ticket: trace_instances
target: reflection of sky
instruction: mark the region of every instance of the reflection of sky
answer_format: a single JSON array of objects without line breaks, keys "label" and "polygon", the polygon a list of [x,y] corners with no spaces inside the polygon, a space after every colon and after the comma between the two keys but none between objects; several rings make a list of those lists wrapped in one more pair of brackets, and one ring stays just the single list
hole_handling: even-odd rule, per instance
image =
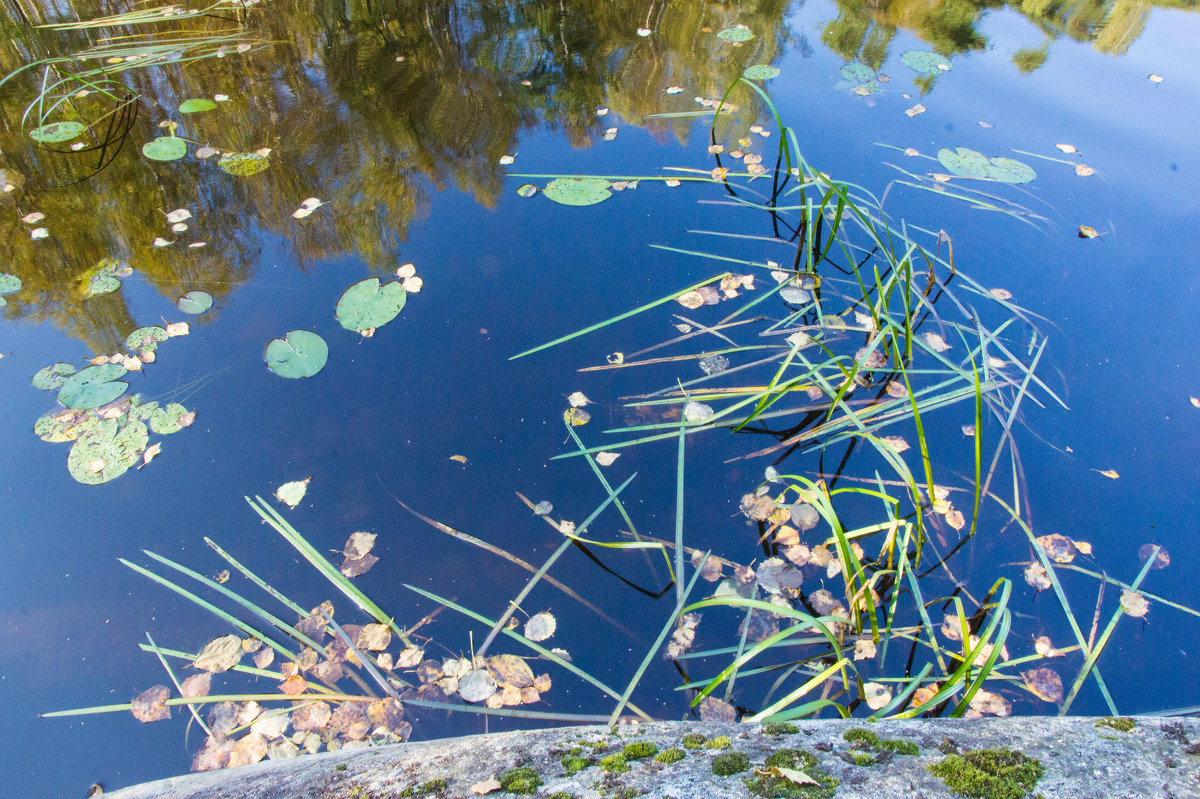
[{"label": "reflection of sky", "polygon": [[[158,361],[132,382],[150,398],[210,375],[212,380],[181,401],[199,413],[195,426],[163,439],[163,454],[151,466],[98,489],[79,486],[65,472],[66,445],[43,444],[28,429],[54,398],[26,387],[28,376],[47,363],[87,354],[50,326],[0,326],[5,403],[0,408],[6,525],[0,574],[0,694],[10,765],[3,787],[15,795],[78,795],[94,780],[116,785],[183,771],[189,760],[180,723],[142,727],[123,713],[72,721],[34,719],[39,711],[122,701],[163,678],[153,658],[135,650],[147,629],[163,647],[195,648],[226,629],[115,562],[149,548],[210,574],[223,567],[201,542],[208,535],[308,607],[330,596],[240,498],[312,475],[307,502],[286,515],[320,551],[334,550],[357,528],[377,532],[380,562],[359,584],[405,622],[429,612],[399,586],[406,581],[494,614],[526,577],[407,515],[382,488],[439,521],[494,542],[537,565],[558,541],[512,494],[551,500],[565,517],[581,521],[604,496],[582,463],[547,460],[568,447],[558,418],[572,390],[597,400],[585,442],[627,421],[616,398],[695,376],[683,371],[574,373],[576,368],[675,334],[655,313],[511,364],[510,354],[659,296],[717,270],[709,263],[648,249],[648,243],[728,250],[684,233],[687,228],[762,230],[720,208],[690,204],[711,190],[644,184],[591,209],[565,208],[504,193],[491,211],[450,190],[431,195],[428,219],[414,223],[397,262],[414,261],[426,288],[370,340],[339,329],[331,309],[343,288],[367,273],[353,256],[293,269],[299,256],[284,237],[259,234],[249,282],[218,303],[210,323],[160,347]],[[982,25],[994,48],[957,61],[926,98],[904,99],[911,77],[897,57],[914,42],[895,43],[888,67],[893,79],[873,104],[830,91],[841,63],[818,45],[812,59],[789,53],[771,89],[814,165],[881,192],[903,156],[871,145],[877,140],[934,154],[939,146],[970,146],[995,155],[1013,148],[1060,157],[1053,144],[1069,141],[1100,174],[1078,179],[1068,167],[1020,155],[1039,170],[1029,203],[1053,221],[1048,233],[897,186],[888,200],[892,212],[954,236],[959,267],[989,285],[1000,285],[1057,325],[1041,372],[1073,410],[1027,410],[1026,422],[1055,449],[1021,434],[1035,528],[1094,542],[1097,562],[1120,579],[1132,579],[1141,543],[1164,543],[1178,566],[1150,575],[1148,589],[1196,605],[1185,579],[1197,487],[1197,413],[1186,397],[1200,394],[1190,347],[1198,336],[1190,226],[1195,214],[1196,155],[1185,143],[1196,101],[1195,15],[1155,11],[1142,38],[1121,59],[1060,39],[1043,69],[1021,78],[1008,60],[1013,49],[1032,46],[1028,26],[995,12]],[[555,574],[635,628],[642,640],[629,642],[557,592],[538,589],[528,610],[552,609],[559,618],[558,641],[583,666],[620,685],[655,633],[668,605],[633,594],[571,552]],[[735,558],[754,557],[752,534],[733,516],[738,496],[755,485],[765,462],[722,463],[745,449],[744,442],[717,434],[689,439],[689,540]],[[1194,618],[1153,606],[1149,626],[1124,620],[1102,665],[1123,712],[1188,704],[1186,696],[1144,694],[1146,684],[1168,681],[1189,663],[1174,641],[1195,638]],[[650,173],[665,165],[703,165],[704,134],[680,148],[622,125],[618,138],[580,151],[543,132],[517,142],[515,171]],[[628,505],[643,532],[669,538],[673,529],[674,444],[628,449],[608,473],[615,484],[637,470]],[[1013,562],[1028,556],[1017,532],[1010,530],[959,565],[1013,578],[1016,612],[1046,614],[1042,629],[1021,619],[1009,649],[1028,651],[1017,635],[1042,631],[1069,643],[1052,596],[1031,601]],[[296,327],[312,328],[330,343],[329,365],[310,381],[282,381],[261,368],[261,348],[269,338]],[[178,318],[169,302],[136,276],[126,280],[125,299],[139,323]],[[684,712],[668,665],[655,661],[641,705],[668,718]],[[598,698],[556,672],[550,707],[567,712],[596,712]],[[445,611],[430,631],[455,653],[467,649],[466,627]],[[927,420],[952,450],[968,410],[956,409]],[[1096,583],[1066,581],[1081,625],[1090,619]],[[810,4],[792,18],[795,30],[818,42],[812,21],[830,19],[829,7]],[[476,721],[418,721],[416,736],[480,730]],[[1076,239],[1079,223],[1114,231],[1097,242]],[[1104,711],[1090,686],[1073,709]],[[320,208],[305,224],[330,224],[338,208]],[[709,615],[713,640],[734,628]],[[930,110],[911,119],[902,113],[918,99]],[[628,558],[630,576],[646,576],[641,558]],[[592,532],[614,535],[610,511]],[[1167,77],[1158,87],[1145,80],[1151,70]],[[1120,471],[1114,483],[1090,469]],[[1044,710],[1023,701],[1016,712]]]}]

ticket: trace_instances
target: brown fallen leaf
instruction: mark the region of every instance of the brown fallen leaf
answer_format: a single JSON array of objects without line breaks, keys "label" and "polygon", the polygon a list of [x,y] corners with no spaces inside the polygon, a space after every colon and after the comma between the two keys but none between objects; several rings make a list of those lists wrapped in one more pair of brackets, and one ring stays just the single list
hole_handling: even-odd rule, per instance
[{"label": "brown fallen leaf", "polygon": [[731,704],[713,696],[708,696],[699,705],[699,716],[702,721],[718,721],[733,722],[737,720],[737,711]]},{"label": "brown fallen leaf", "polygon": [[1078,176],[1084,177],[1091,176],[1096,171],[1085,164],[1079,164],[1075,166],[1075,171]]},{"label": "brown fallen leaf", "polygon": [[1065,153],[1070,154],[1074,154],[1078,152],[1076,148],[1073,145],[1060,143],[1055,145],[1056,148]]},{"label": "brown fallen leaf", "polygon": [[487,779],[471,785],[471,791],[478,795],[485,795],[500,790],[501,786],[500,782],[493,776]]},{"label": "brown fallen leaf", "polygon": [[1060,675],[1051,668],[1043,667],[1021,672],[1022,680],[1031,693],[1044,701],[1052,703],[1058,703],[1062,701],[1064,695],[1062,681]]},{"label": "brown fallen leaf", "polygon": [[241,640],[237,635],[229,634],[209,641],[200,651],[192,665],[197,668],[212,673],[224,672],[237,665],[244,653]]},{"label": "brown fallen leaf", "polygon": [[1054,646],[1048,636],[1039,636],[1035,641],[1035,651],[1044,657],[1066,657],[1063,653]]},{"label": "brown fallen leaf", "polygon": [[170,696],[170,690],[164,685],[156,685],[138,694],[131,702],[131,712],[138,721],[146,723],[170,718],[170,709],[164,704]]},{"label": "brown fallen leaf", "polygon": [[1085,225],[1080,225],[1078,231],[1078,237],[1090,239],[1099,237],[1105,234],[1098,232],[1095,228]]}]

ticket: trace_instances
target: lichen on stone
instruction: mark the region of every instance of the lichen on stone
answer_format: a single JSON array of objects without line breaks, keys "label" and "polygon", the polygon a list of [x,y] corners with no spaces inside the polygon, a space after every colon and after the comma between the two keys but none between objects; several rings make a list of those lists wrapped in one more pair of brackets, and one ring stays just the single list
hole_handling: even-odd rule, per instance
[{"label": "lichen on stone", "polygon": [[[768,756],[764,763],[764,768],[753,777],[745,780],[745,785],[751,794],[772,799],[829,799],[834,796],[839,780],[818,767],[818,761],[815,756],[802,750],[790,749],[780,749]],[[785,776],[779,769],[802,772],[816,783],[798,783]]]},{"label": "lichen on stone", "polygon": [[745,753],[737,752],[725,752],[715,757],[711,764],[712,773],[718,776],[730,776],[748,770],[750,766],[750,759]]},{"label": "lichen on stone", "polygon": [[522,795],[528,795],[535,794],[542,781],[536,770],[530,767],[517,767],[503,772],[499,777],[501,789],[510,793]]},{"label": "lichen on stone", "polygon": [[655,758],[656,762],[667,764],[678,762],[686,757],[686,753],[682,749],[673,747],[659,752]]},{"label": "lichen on stone", "polygon": [[1040,761],[1013,750],[1004,748],[966,751],[960,755],[951,755],[927,768],[944,782],[954,793],[974,799],[1023,799],[1043,775],[1044,770]]}]

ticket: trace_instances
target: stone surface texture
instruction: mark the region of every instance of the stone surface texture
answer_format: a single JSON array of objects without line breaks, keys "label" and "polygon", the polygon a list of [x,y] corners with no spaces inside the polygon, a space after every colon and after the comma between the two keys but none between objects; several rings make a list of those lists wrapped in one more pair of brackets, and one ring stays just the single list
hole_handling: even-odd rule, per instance
[{"label": "stone surface texture", "polygon": [[[473,797],[472,786],[520,765],[534,768],[543,782],[534,795],[545,797],[563,793],[581,799],[633,796],[718,799],[752,796],[745,783],[772,752],[785,747],[815,754],[820,769],[839,780],[834,797],[938,798],[955,796],[927,767],[945,758],[947,752],[1005,747],[1040,760],[1045,773],[1028,796],[1055,799],[1127,799],[1200,797],[1200,720],[1135,717],[1133,728],[1125,733],[1090,718],[1012,718],[977,720],[795,721],[796,733],[760,725],[681,722],[557,728],[473,736],[307,756],[173,778],[105,793],[115,799],[384,799],[401,796]],[[685,734],[729,738],[729,748],[685,748],[686,756],[674,763],[658,763],[653,756],[627,761],[628,771],[603,770],[598,761],[636,742],[652,742],[658,751],[681,746]],[[842,735],[851,729],[868,729],[881,739],[910,741],[919,747],[918,755],[880,753],[872,765],[855,765],[855,751]],[[751,770],[730,776],[715,776],[712,761],[727,751],[747,754]],[[578,747],[597,762],[569,776],[562,763],[563,756]],[[418,788],[441,778],[446,787],[415,794]],[[486,794],[493,797],[512,796],[499,790]]]}]

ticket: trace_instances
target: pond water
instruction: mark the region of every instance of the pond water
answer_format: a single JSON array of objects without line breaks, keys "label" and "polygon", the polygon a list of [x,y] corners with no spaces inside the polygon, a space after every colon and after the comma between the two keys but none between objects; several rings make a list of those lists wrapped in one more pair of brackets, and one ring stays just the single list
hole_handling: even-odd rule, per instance
[{"label": "pond water", "polygon": [[[790,707],[823,698],[866,717],[869,694],[924,686],[956,668],[942,622],[957,597],[974,633],[1006,645],[975,710],[1021,714],[1180,711],[1199,704],[1194,523],[1200,491],[1200,390],[1194,229],[1200,159],[1192,142],[1200,93],[1196,3],[1070,3],[1029,6],[915,3],[446,3],[218,4],[206,16],[66,31],[32,27],[128,11],[113,4],[7,4],[2,70],[100,47],[91,60],[40,64],[3,84],[4,273],[19,278],[0,319],[5,553],[0,569],[0,697],[7,754],[3,796],[75,796],[187,771],[206,735],[180,706],[169,721],[139,723],[127,711],[47,719],[39,713],[123,703],[170,678],[145,643],[192,654],[234,628],[117,560],[173,578],[232,612],[236,604],[143,554],[147,550],[211,577],[294,623],[296,619],[204,544],[207,536],[306,611],[332,599],[342,625],[372,622],[255,513],[244,498],[259,495],[337,566],[351,532],[375,533],[375,566],[351,581],[403,629],[437,664],[481,649],[489,628],[405,587],[431,592],[495,620],[528,582],[531,572],[428,521],[471,535],[538,568],[565,539],[553,526],[570,519],[588,540],[627,542],[622,530],[689,547],[758,571],[757,596],[821,617],[823,587],[850,606],[839,561],[793,564],[834,534],[827,515],[815,529],[786,532],[803,513],[760,518],[801,498],[828,499],[872,562],[889,530],[914,537],[854,580],[872,574],[882,636],[841,627],[842,661],[822,641],[764,652],[722,697],[749,716],[822,674]],[[531,592],[514,617],[551,612],[558,628],[544,643],[621,694],[668,623],[695,572],[690,558],[672,587],[673,549],[569,548]],[[770,201],[779,141],[793,141],[806,161],[807,198],[819,205],[831,179],[882,198],[891,228],[939,259],[929,300],[892,286],[863,299],[848,265],[861,261],[869,283],[881,256],[847,217],[844,238],[819,264],[821,313],[797,294],[767,296],[798,253],[787,230],[802,214],[747,205]],[[95,355],[137,354],[125,340],[136,329],[180,322],[189,330],[158,343],[153,360],[121,377],[142,402],[180,403],[196,417],[182,429],[148,413],[148,441],[84,451],[34,435],[35,422],[64,408],[29,381],[56,361],[81,371]],[[831,358],[825,381],[905,331],[901,295],[913,302],[919,356],[906,374],[874,365],[851,396],[809,375],[769,409],[801,408],[732,432],[703,418],[734,403],[712,389],[768,385],[782,362]],[[656,650],[630,699],[650,717],[683,718],[703,682],[734,658],[746,609],[706,607],[694,636],[703,658],[666,660]],[[412,263],[404,308],[367,338],[341,324],[334,311],[347,287],[374,276],[386,283]],[[617,703],[564,665],[530,660],[552,683],[523,711],[607,716]],[[690,310],[674,300],[517,360],[513,355],[669,296],[725,271],[754,275],[753,290]],[[325,366],[309,378],[283,378],[264,365],[264,347],[294,329],[314,332],[329,348]],[[406,705],[413,740],[547,723]],[[557,174],[643,178],[591,206],[556,203],[541,192]],[[282,656],[262,674],[214,673],[212,694],[278,694]],[[621,453],[612,465],[589,468],[563,422],[574,391],[591,399],[578,445]],[[891,401],[896,421],[849,446],[845,410]],[[111,61],[118,34],[148,34],[169,58]],[[954,490],[917,513],[904,474],[924,491],[923,434],[933,480]],[[1020,162],[981,162],[1037,176],[1022,184],[971,177],[973,153]],[[741,82],[714,123],[715,102],[752,65],[777,66],[778,76],[757,80],[775,106]],[[29,135],[42,124],[81,120],[91,126],[71,140],[38,144]],[[759,609],[746,629],[746,648],[788,624]],[[84,433],[93,440],[137,423],[127,405]],[[155,137],[182,138],[183,157],[154,161],[142,150]],[[637,355],[650,346],[723,322],[741,308],[737,325]],[[219,153],[255,153],[256,174],[230,174]],[[310,479],[294,510],[270,497],[283,483]],[[695,583],[687,601],[739,590],[737,580]],[[187,315],[175,303],[192,290],[212,296],[212,308]],[[707,376],[698,357],[721,350],[736,370]],[[619,494],[627,521],[611,502],[584,532],[581,523],[609,498],[598,471]],[[692,396],[686,444],[679,444],[680,382]],[[1171,567],[1142,571],[1149,543],[1170,552]],[[384,694],[367,671],[338,690]],[[899,262],[928,273],[927,261],[901,241]],[[503,635],[487,654],[534,654]],[[828,349],[782,341],[802,326]],[[975,519],[977,421],[984,493]],[[520,498],[553,503],[548,527]],[[925,550],[915,578],[902,574],[917,553],[917,520]],[[977,420],[971,354],[979,360],[982,419]],[[417,672],[393,662],[395,679],[421,685]],[[935,712],[968,709],[961,689]],[[1036,589],[1046,565],[1063,591]],[[182,114],[183,101],[211,98],[208,110]],[[180,681],[198,671],[178,658],[169,660]],[[844,426],[797,438],[828,417]],[[1066,654],[1042,659],[1039,635]],[[919,436],[908,395],[922,397]],[[835,228],[836,194],[819,232]],[[665,432],[659,440],[626,447],[610,445]],[[878,489],[892,504],[844,489]],[[766,483],[767,467],[797,479]],[[93,399],[106,387],[74,380]],[[95,281],[116,290],[85,297]]]}]

